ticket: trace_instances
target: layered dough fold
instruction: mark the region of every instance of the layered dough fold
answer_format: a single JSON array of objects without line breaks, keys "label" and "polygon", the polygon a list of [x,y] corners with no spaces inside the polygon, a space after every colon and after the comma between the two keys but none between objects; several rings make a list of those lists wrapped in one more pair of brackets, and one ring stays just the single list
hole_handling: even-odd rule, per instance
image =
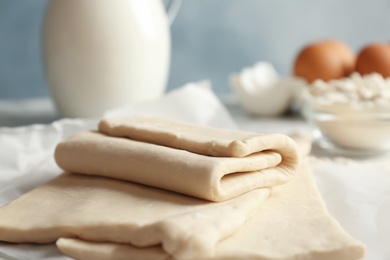
[{"label": "layered dough fold", "polygon": [[[0,208],[0,241],[19,243],[55,243],[61,252],[76,259],[267,259],[273,260],[288,259],[333,259],[354,260],[364,257],[364,246],[345,232],[327,211],[313,179],[307,158],[301,160],[302,152],[291,138],[280,134],[262,135],[253,133],[219,129],[148,117],[134,117],[130,119],[106,119],[101,121],[98,131],[81,132],[58,144],[55,154],[56,162],[66,171],[56,178]],[[299,142],[306,156],[309,146],[302,138]]]},{"label": "layered dough fold", "polygon": [[288,182],[294,173],[299,162],[299,154],[297,145],[292,139],[284,135],[276,134],[263,135],[249,132],[221,129],[147,117],[135,117],[126,119],[108,119],[102,120],[99,126],[99,132],[86,132],[80,133],[60,143],[57,147],[55,154],[55,158],[59,166],[66,171],[102,176],[131,181],[180,193],[212,201],[222,201],[233,198],[249,191],[259,188],[270,187]]}]

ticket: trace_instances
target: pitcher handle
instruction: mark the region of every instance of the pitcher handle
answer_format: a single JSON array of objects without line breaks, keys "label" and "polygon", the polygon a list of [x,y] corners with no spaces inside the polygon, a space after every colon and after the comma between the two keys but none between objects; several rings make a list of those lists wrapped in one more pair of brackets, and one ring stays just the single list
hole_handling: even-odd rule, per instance
[{"label": "pitcher handle", "polygon": [[175,19],[180,8],[181,2],[183,1],[179,0],[171,0],[169,4],[167,6],[167,13],[169,24],[172,25],[172,24]]}]

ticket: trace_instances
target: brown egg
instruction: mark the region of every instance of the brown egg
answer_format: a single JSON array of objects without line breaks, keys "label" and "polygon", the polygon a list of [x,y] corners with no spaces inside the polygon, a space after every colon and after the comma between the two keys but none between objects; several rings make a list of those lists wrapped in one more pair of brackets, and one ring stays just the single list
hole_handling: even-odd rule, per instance
[{"label": "brown egg", "polygon": [[380,74],[384,77],[390,77],[390,44],[382,43],[374,43],[366,46],[361,50],[359,54],[356,62],[356,66],[355,70],[363,75],[372,73],[376,72]]},{"label": "brown egg", "polygon": [[321,79],[325,81],[342,78],[347,76],[354,70],[356,57],[354,53],[350,47],[344,43],[338,40],[328,39],[308,45],[302,49],[295,59],[294,68],[294,75],[305,79],[310,83],[318,79]]}]

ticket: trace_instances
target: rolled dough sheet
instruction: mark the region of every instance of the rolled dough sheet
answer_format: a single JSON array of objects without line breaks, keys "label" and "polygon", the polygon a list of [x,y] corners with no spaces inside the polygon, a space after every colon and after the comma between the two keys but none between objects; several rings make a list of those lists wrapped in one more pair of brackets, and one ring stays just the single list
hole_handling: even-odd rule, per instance
[{"label": "rolled dough sheet", "polygon": [[139,247],[146,247],[162,244],[164,250],[175,257],[198,256],[205,256],[213,252],[217,242],[233,234],[254,212],[257,207],[269,194],[269,189],[257,189],[225,202],[215,203],[163,190],[109,178],[68,173],[64,173],[50,182],[27,193],[0,209],[0,241],[20,243],[47,243],[54,242],[61,237],[76,237],[89,241],[102,242],[107,241],[121,243],[129,243]]},{"label": "rolled dough sheet", "polygon": [[[110,177],[118,179],[127,180],[184,194],[213,201],[222,201],[233,198],[254,189],[279,185],[288,182],[294,173],[299,162],[299,149],[296,143],[290,138],[284,135],[256,135],[252,133],[211,128],[210,137],[200,125],[187,135],[187,126],[183,125],[183,130],[176,125],[172,126],[173,131],[169,126],[164,125],[154,131],[140,129],[137,133],[150,137],[155,135],[156,141],[151,143],[121,137],[113,137],[97,132],[82,132],[60,143],[56,148],[55,157],[57,164],[66,171]],[[248,150],[256,153],[250,153],[244,157],[221,157],[204,155],[207,151],[211,151],[215,148],[219,152],[224,146],[226,151],[237,150]],[[159,125],[159,121],[147,120],[145,125]],[[191,147],[204,147],[205,152],[198,153],[201,148],[191,151]],[[165,143],[172,142],[174,148],[165,146]],[[170,137],[175,134],[180,137],[174,140]],[[183,149],[177,149],[183,143]],[[158,140],[163,145],[155,144]],[[226,142],[226,146],[218,144]],[[158,132],[160,128],[170,130],[162,130]]]},{"label": "rolled dough sheet", "polygon": [[[266,259],[270,260],[291,259],[304,259],[323,260],[327,259],[342,260],[362,259],[366,251],[364,245],[347,234],[337,222],[328,213],[313,179],[309,168],[308,161],[305,161],[296,177],[288,184],[273,188],[271,195],[257,210],[255,214],[233,235],[218,243],[211,258],[218,259]],[[89,259],[99,249],[101,260],[130,258],[145,255],[149,249],[143,249],[122,244],[106,243],[105,245],[74,239],[60,239],[57,243],[58,248],[65,254],[80,260]],[[153,252],[158,254],[163,260],[168,254],[163,250],[157,251],[153,248]]]}]

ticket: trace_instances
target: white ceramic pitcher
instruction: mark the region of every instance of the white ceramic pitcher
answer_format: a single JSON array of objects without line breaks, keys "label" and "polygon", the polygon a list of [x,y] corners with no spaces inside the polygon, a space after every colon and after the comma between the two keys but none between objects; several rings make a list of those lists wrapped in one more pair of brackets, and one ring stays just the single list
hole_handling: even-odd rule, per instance
[{"label": "white ceramic pitcher", "polygon": [[170,63],[170,35],[168,18],[161,0],[51,0],[48,5],[45,19],[43,35],[43,50],[45,66],[49,88],[59,113],[63,117],[100,117],[106,110],[156,98],[165,92]]}]

